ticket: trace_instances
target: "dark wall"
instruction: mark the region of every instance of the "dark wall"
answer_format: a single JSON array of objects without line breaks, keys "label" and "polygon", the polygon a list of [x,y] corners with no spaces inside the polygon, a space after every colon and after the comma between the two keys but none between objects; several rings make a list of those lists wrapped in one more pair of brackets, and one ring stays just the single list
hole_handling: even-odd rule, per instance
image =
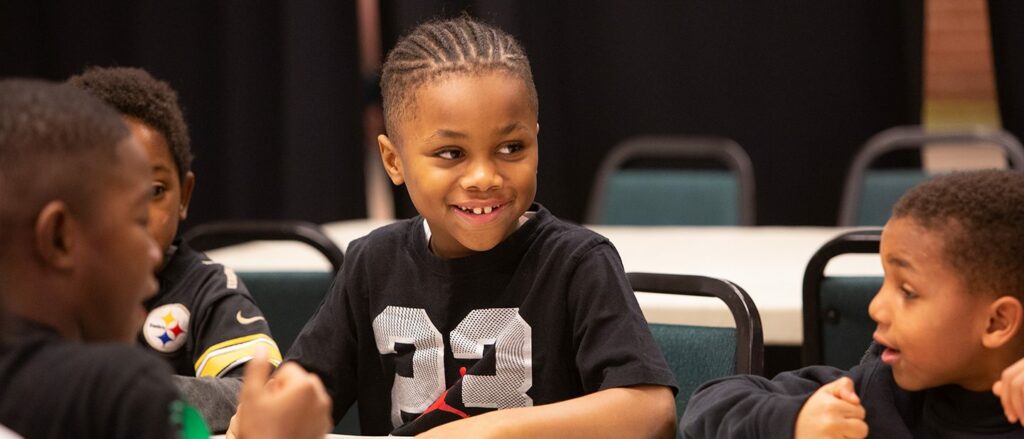
[{"label": "dark wall", "polygon": [[385,47],[392,47],[396,35],[423,18],[454,15],[465,9],[510,31],[522,41],[530,57],[540,98],[541,152],[538,200],[563,217],[579,221],[600,159],[618,142],[636,134],[711,134],[735,138],[751,155],[757,175],[759,224],[835,224],[846,163],[869,136],[892,125],[919,123],[921,95],[921,0],[755,2],[743,0],[696,1],[577,1],[531,2],[384,0],[384,10],[393,21],[385,24]]},{"label": "dark wall", "polygon": [[355,7],[349,3],[329,0],[307,1],[141,2],[128,0],[100,2],[54,1],[1,1],[0,9],[0,76],[31,76],[60,81],[90,65],[127,65],[145,68],[177,89],[191,130],[197,186],[187,226],[219,218],[296,218],[319,222],[365,216],[361,120],[362,98],[358,68]]},{"label": "dark wall", "polygon": [[[625,1],[621,0],[529,2],[492,1],[381,0],[385,50],[413,24],[429,17],[454,15],[467,10],[505,28],[521,39],[531,58],[541,102],[541,158],[538,200],[566,219],[580,221],[597,165],[613,144],[640,133],[716,134],[736,139],[752,156],[757,174],[760,224],[834,224],[845,165],[857,147],[872,134],[888,126],[918,122],[921,102],[920,61],[922,0],[892,0],[756,2],[744,0]],[[364,216],[359,80],[354,2],[314,1],[135,2],[122,0],[97,5],[68,1],[0,1],[0,76],[22,75],[62,79],[88,65],[139,65],[171,83],[180,93],[192,131],[199,185],[189,225],[215,218],[302,218],[318,222]]]},{"label": "dark wall", "polygon": [[1017,0],[989,0],[990,26],[991,27],[993,55],[1000,113],[1004,128],[1020,139],[1024,139],[1024,2]]}]

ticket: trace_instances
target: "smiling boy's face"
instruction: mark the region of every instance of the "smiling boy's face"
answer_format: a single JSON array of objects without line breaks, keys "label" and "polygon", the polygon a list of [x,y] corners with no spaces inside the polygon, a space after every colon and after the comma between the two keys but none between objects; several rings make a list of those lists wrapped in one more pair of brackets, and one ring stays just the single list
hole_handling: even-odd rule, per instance
[{"label": "smiling boy's face", "polygon": [[432,228],[431,247],[436,254],[445,258],[458,258],[495,247],[517,228],[519,218],[529,207],[535,198],[538,158],[537,115],[531,104],[527,87],[523,80],[499,71],[477,74],[453,74],[415,89],[414,108],[398,125],[397,137],[379,137],[382,159],[394,184],[406,184],[412,203]]},{"label": "smiling boy's face", "polygon": [[[891,365],[896,383],[905,390],[916,391],[948,384],[956,384],[971,390],[985,390],[990,387],[989,372],[978,366],[978,360],[985,350],[981,340],[989,323],[987,308],[992,301],[984,294],[972,294],[964,281],[946,260],[944,236],[941,231],[922,227],[909,217],[890,219],[883,230],[880,251],[885,275],[884,284],[869,305],[869,314],[879,324],[873,338],[886,347],[881,360]],[[959,226],[951,225],[942,229],[949,230]]]}]

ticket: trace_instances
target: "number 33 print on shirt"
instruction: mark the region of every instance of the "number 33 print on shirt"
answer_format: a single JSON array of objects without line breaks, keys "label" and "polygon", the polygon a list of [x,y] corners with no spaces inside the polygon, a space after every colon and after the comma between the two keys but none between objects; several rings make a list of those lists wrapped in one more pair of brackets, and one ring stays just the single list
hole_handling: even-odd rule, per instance
[{"label": "number 33 print on shirt", "polygon": [[[471,311],[449,334],[451,352],[456,359],[474,360],[483,358],[486,345],[492,345],[495,358],[495,375],[475,375],[466,372],[461,380],[461,406],[499,409],[530,406],[534,403],[526,393],[532,385],[531,326],[519,315],[518,308],[491,308]],[[388,306],[372,321],[377,349],[381,355],[398,354],[396,344],[412,345],[414,351],[412,357],[412,377],[401,376],[396,371],[391,397],[391,419],[395,428],[403,424],[402,413],[417,414],[426,412],[446,395],[444,363],[445,348],[442,335],[431,321],[424,309]],[[457,408],[445,406],[439,409],[465,417]]]}]

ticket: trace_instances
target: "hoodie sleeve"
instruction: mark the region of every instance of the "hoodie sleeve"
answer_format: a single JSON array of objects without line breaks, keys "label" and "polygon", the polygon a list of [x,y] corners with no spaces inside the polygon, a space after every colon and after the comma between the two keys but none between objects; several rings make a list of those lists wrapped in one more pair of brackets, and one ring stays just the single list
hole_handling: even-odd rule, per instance
[{"label": "hoodie sleeve", "polygon": [[844,376],[849,376],[849,372],[826,366],[813,366],[794,371],[782,373],[770,380],[763,377],[746,375],[728,377],[708,382],[700,387],[690,399],[680,423],[680,430],[684,438],[749,438],[768,437],[793,438],[796,418],[806,400],[821,386]]}]

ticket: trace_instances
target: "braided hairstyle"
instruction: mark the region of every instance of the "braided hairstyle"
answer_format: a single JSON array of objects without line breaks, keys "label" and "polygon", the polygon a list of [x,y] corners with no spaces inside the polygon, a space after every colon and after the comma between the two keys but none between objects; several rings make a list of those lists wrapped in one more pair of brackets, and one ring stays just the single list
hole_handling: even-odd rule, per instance
[{"label": "braided hairstyle", "polygon": [[425,83],[453,74],[477,74],[501,71],[524,81],[527,87],[530,102],[534,112],[538,111],[537,95],[528,59],[522,47],[514,37],[499,29],[466,16],[458,18],[427,22],[418,26],[409,34],[402,38],[388,54],[382,69],[381,84],[385,122],[388,134],[394,136],[397,122],[413,109],[415,89]]},{"label": "braided hairstyle", "polygon": [[970,289],[1015,296],[1024,301],[1024,173],[1017,171],[987,170],[957,173],[936,177],[915,187],[902,196],[893,209],[893,218],[909,218],[925,228],[944,234],[945,257],[964,279]]}]

